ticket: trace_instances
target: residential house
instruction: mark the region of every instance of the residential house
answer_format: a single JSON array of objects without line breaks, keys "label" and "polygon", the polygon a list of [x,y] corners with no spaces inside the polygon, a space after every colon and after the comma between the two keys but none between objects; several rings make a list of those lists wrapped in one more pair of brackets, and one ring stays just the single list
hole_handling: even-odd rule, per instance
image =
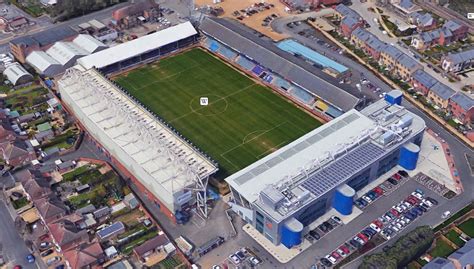
[{"label": "residential house", "polygon": [[15,167],[24,165],[36,159],[36,155],[34,149],[26,146],[25,142],[20,139],[17,139],[13,142],[8,142],[10,141],[0,143],[0,148],[2,152],[3,158],[7,164]]},{"label": "residential house", "polygon": [[444,84],[440,82],[439,82],[434,85],[431,88],[428,94],[428,99],[436,106],[443,109],[448,109],[449,99],[454,95],[455,91]]},{"label": "residential house", "polygon": [[470,269],[474,268],[474,239],[471,239],[462,247],[456,250],[455,252],[448,256],[448,258],[454,265],[456,269]]},{"label": "residential house", "polygon": [[38,210],[43,220],[47,224],[52,223],[62,218],[67,215],[67,207],[56,197],[50,195],[50,196],[35,200],[34,203],[35,206]]},{"label": "residential house", "polygon": [[396,65],[396,60],[404,53],[401,51],[393,46],[387,45],[385,49],[381,52],[379,61],[381,64],[389,69],[394,69]]},{"label": "residential house", "polygon": [[154,265],[163,260],[175,251],[175,247],[169,240],[163,232],[160,232],[159,235],[147,241],[139,246],[134,248],[133,252],[137,259],[138,259],[146,266],[150,267]]},{"label": "residential house", "polygon": [[452,262],[442,257],[436,257],[427,264],[422,267],[422,269],[456,269],[456,268]]},{"label": "residential house", "polygon": [[422,69],[422,65],[417,61],[412,58],[406,54],[402,54],[399,58],[396,59],[395,66],[395,71],[397,76],[404,80],[409,80],[412,74],[417,70]]},{"label": "residential house", "polygon": [[76,164],[77,163],[73,160],[67,160],[69,161],[62,162],[58,164],[57,165],[58,172],[62,174],[67,172],[70,171],[75,168]]},{"label": "residential house", "polygon": [[434,86],[437,82],[438,84],[438,80],[437,80],[429,74],[423,70],[419,69],[414,72],[411,78],[411,84],[416,91],[426,96],[433,85]]},{"label": "residential house", "polygon": [[408,21],[416,26],[418,31],[426,31],[436,29],[437,25],[436,21],[430,13],[428,13],[414,12],[409,15],[408,20]]},{"label": "residential house", "polygon": [[101,264],[105,261],[105,256],[103,250],[101,246],[98,242],[94,242],[94,243],[82,245],[75,248],[69,250],[64,253],[64,257],[66,260],[69,268],[73,269],[92,268]]},{"label": "residential house", "polygon": [[373,58],[377,60],[380,58],[381,53],[385,48],[387,46],[384,42],[380,41],[377,37],[368,31],[362,28],[356,28],[352,33],[351,38],[351,42],[357,47]]},{"label": "residential house", "polygon": [[111,212],[112,211],[110,207],[106,206],[103,207],[96,210],[92,213],[95,219],[99,221],[100,222],[104,221],[106,219],[110,216]]},{"label": "residential house", "polygon": [[125,227],[123,223],[119,221],[118,221],[98,231],[97,232],[96,234],[98,238],[100,241],[104,241],[115,237],[125,232]]},{"label": "residential house", "polygon": [[361,17],[346,16],[348,17],[343,18],[340,23],[340,30],[343,36],[349,38],[350,38],[353,31],[358,28],[363,26],[364,25],[364,21],[359,18]]},{"label": "residential house", "polygon": [[35,119],[36,117],[35,113],[30,113],[22,115],[15,120],[20,124],[29,122]]},{"label": "residential house", "polygon": [[353,17],[360,17],[360,15],[355,11],[347,6],[343,4],[340,4],[335,7],[335,13],[334,13],[337,19],[342,20],[343,18],[348,16]]},{"label": "residential house", "polygon": [[418,6],[414,4],[412,0],[390,0],[390,3],[402,13],[402,14],[407,15],[412,14],[410,13],[416,12],[421,10]]},{"label": "residential house", "polygon": [[474,121],[474,101],[473,97],[465,93],[461,92],[457,92],[450,98],[449,103],[449,111],[455,119],[463,124],[467,125],[472,126]]},{"label": "residential house", "polygon": [[10,142],[15,140],[16,138],[15,132],[5,124],[0,124],[0,141],[4,142],[6,141],[10,141]]},{"label": "residential house", "polygon": [[133,268],[129,261],[124,259],[112,264],[113,265],[108,266],[107,269],[133,269]]},{"label": "residential house", "polygon": [[50,189],[50,184],[45,178],[41,177],[39,178],[33,177],[28,180],[22,184],[25,191],[29,197],[29,199],[33,201],[38,199],[43,198],[52,194],[51,187]]},{"label": "residential house", "polygon": [[45,130],[47,131],[42,131],[35,134],[34,137],[38,142],[42,143],[46,141],[48,141],[54,138],[54,132],[51,130]]},{"label": "residential house", "polygon": [[74,248],[89,241],[89,237],[87,231],[81,229],[74,224],[69,221],[62,219],[58,220],[58,221],[48,224],[49,229],[51,235],[54,240],[55,244],[60,248],[60,251],[66,251]]},{"label": "residential house", "polygon": [[441,66],[445,70],[449,72],[458,72],[474,68],[474,49],[470,49],[472,50],[469,50],[457,53],[451,53],[443,57]]},{"label": "residential house", "polygon": [[413,37],[410,45],[419,50],[424,50],[429,48],[435,45],[445,46],[457,41],[464,39],[467,37],[468,30],[467,26],[459,24],[459,23],[452,20],[448,21],[440,28],[425,32],[422,33],[418,36]]}]

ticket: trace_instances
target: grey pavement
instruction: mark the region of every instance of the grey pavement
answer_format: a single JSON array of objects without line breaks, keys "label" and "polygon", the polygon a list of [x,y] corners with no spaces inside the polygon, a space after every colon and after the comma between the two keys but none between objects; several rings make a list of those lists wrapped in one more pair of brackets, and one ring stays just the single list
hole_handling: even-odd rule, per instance
[{"label": "grey pavement", "polygon": [[4,199],[3,194],[0,193],[0,241],[3,246],[3,255],[9,269],[14,267],[16,265],[21,265],[25,269],[34,269],[39,268],[37,264],[39,259],[37,259],[37,263],[33,264],[29,264],[26,260],[26,256],[31,253],[27,247],[24,240],[20,236],[15,226],[14,221],[11,216]]}]

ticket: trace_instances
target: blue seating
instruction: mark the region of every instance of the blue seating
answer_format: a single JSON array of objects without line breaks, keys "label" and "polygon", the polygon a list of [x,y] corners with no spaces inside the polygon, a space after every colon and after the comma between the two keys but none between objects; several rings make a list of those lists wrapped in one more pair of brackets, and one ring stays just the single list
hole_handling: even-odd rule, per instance
[{"label": "blue seating", "polygon": [[281,78],[282,77],[275,76],[272,82],[272,84],[276,85],[278,87],[287,91],[289,88],[290,90],[291,84],[289,82]]},{"label": "blue seating", "polygon": [[343,114],[342,112],[337,109],[333,107],[329,106],[327,110],[326,109],[325,113],[334,118],[335,118]]},{"label": "blue seating", "polygon": [[252,72],[256,74],[256,75],[260,75],[264,70],[261,66],[257,65],[252,69]]},{"label": "blue seating", "polygon": [[292,96],[296,97],[296,98],[304,103],[309,105],[313,103],[314,101],[314,96],[310,94],[310,93],[303,89],[295,86],[292,86],[292,87],[289,92],[290,92]]},{"label": "blue seating", "polygon": [[239,56],[236,61],[237,64],[243,68],[249,71],[251,71],[255,66],[255,64],[249,60],[247,59],[243,56]]},{"label": "blue seating", "polygon": [[237,53],[228,48],[224,46],[221,46],[218,52],[224,57],[230,60],[233,60],[237,55]]}]

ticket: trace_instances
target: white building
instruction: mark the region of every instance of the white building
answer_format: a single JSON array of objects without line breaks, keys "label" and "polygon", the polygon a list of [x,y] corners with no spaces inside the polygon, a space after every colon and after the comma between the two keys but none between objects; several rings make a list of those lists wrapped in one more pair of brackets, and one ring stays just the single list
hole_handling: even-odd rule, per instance
[{"label": "white building", "polygon": [[59,62],[43,51],[32,51],[26,58],[26,62],[32,66],[38,73],[47,76],[52,77],[63,72],[64,70],[62,66]]},{"label": "white building", "polygon": [[56,43],[45,52],[57,61],[62,65],[64,69],[66,69],[74,65],[77,59],[84,56],[90,54],[86,50],[72,42],[65,42],[61,41]]},{"label": "white building", "polygon": [[101,50],[107,48],[107,46],[98,40],[93,37],[89,35],[83,34],[79,34],[73,41],[74,45],[75,44],[86,51],[87,51],[88,54],[91,54]]},{"label": "white building", "polygon": [[9,81],[14,85],[20,85],[29,82],[33,80],[33,76],[25,70],[25,68],[18,63],[14,63],[10,65],[4,70],[3,75],[6,76]]}]

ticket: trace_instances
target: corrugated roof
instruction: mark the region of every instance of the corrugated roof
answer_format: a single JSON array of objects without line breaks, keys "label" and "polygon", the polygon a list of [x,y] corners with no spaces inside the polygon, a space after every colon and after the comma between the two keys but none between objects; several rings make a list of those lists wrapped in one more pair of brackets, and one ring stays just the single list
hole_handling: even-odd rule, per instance
[{"label": "corrugated roof", "polygon": [[94,67],[100,68],[122,61],[161,47],[197,34],[197,32],[190,22],[186,22],[157,32],[153,34],[147,35],[139,38],[89,55],[78,60],[78,63],[87,69]]},{"label": "corrugated roof", "polygon": [[274,72],[313,93],[320,98],[343,111],[347,111],[354,107],[358,104],[359,99],[327,81],[333,81],[337,83],[333,78],[317,69],[303,60],[296,57],[281,50],[272,43],[265,41],[251,32],[249,29],[239,23],[228,20],[216,18],[206,18],[201,24],[200,29],[205,33],[222,42],[228,46],[238,51]]},{"label": "corrugated roof", "polygon": [[69,63],[75,59],[75,58],[89,54],[86,50],[71,42],[56,42],[53,46],[49,48],[46,52],[48,54],[56,60],[62,65],[65,65]]},{"label": "corrugated roof", "polygon": [[73,36],[78,33],[68,26],[58,26],[53,28],[40,32],[30,35],[17,38],[9,42],[16,45],[19,44],[24,44],[29,46],[36,44],[43,46],[57,42]]},{"label": "corrugated roof", "polygon": [[97,51],[107,47],[107,46],[98,40],[93,37],[89,35],[83,34],[79,34],[73,41],[75,44],[83,49],[89,53],[87,54],[93,53]]},{"label": "corrugated roof", "polygon": [[31,77],[32,80],[33,76],[24,69],[24,67],[17,63],[16,63],[9,66],[5,69],[3,73],[7,78],[7,79],[15,85],[17,84],[18,80],[19,80],[23,77]]},{"label": "corrugated roof", "polygon": [[54,65],[61,65],[61,64],[49,55],[47,54],[43,51],[33,51],[27,56],[26,61],[36,69],[40,71],[41,74],[51,66]]}]

